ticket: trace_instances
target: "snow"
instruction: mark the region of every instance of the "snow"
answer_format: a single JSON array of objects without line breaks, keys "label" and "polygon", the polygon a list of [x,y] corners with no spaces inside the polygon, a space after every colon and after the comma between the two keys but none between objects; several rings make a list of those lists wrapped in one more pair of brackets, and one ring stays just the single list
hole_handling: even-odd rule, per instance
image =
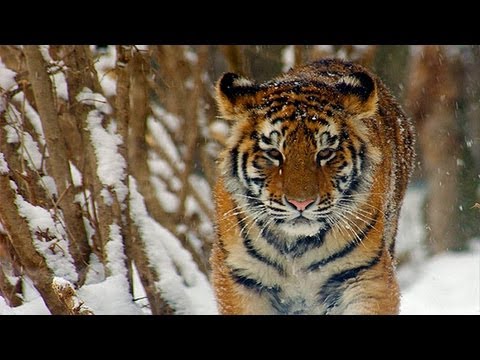
[{"label": "snow", "polygon": [[17,193],[15,203],[18,208],[19,213],[27,222],[32,236],[35,240],[34,245],[37,250],[45,259],[48,266],[56,276],[62,277],[69,281],[73,282],[77,281],[77,274],[73,263],[73,259],[68,251],[68,246],[64,229],[60,224],[55,222],[49,211],[39,206],[35,206],[24,200],[22,196]]},{"label": "snow", "polygon": [[169,188],[177,193],[181,189],[182,185],[180,179],[176,177],[174,172],[170,165],[165,160],[160,158],[154,153],[151,154],[151,159],[148,159],[148,165],[150,170],[153,175],[157,175],[163,181],[161,181],[163,185],[161,185],[162,189],[168,184]]},{"label": "snow", "polygon": [[143,313],[147,315],[151,315],[151,310],[150,312],[149,306],[148,299],[144,288],[141,282],[139,274],[137,268],[133,262],[132,267],[132,274],[133,292],[134,300],[137,305],[142,308]]},{"label": "snow", "polygon": [[116,87],[117,83],[115,79],[107,74],[105,74],[102,78],[101,76],[100,84],[104,93],[107,97],[111,97],[116,95]]},{"label": "snow", "polygon": [[212,210],[213,210],[213,204],[211,199],[213,198],[213,194],[211,192],[210,187],[206,179],[195,174],[193,174],[189,176],[189,182],[191,187],[196,190],[198,194],[202,199],[205,204]]},{"label": "snow", "polygon": [[[148,159],[148,166],[151,173],[159,176],[163,178],[164,179],[170,179],[174,177],[175,177],[173,170],[171,168],[166,161],[156,156],[155,155],[152,159]],[[176,181],[180,183],[180,180],[176,179],[178,180]],[[171,182],[170,185],[172,185]]]},{"label": "snow", "polygon": [[413,314],[475,314],[480,315],[480,239],[472,239],[471,244],[471,251],[463,253],[448,252],[429,258],[422,240],[425,234],[425,229],[422,223],[423,203],[425,196],[425,189],[415,186],[411,186],[406,195],[400,216],[398,234],[396,244],[398,254],[408,254],[409,259],[408,263],[399,267],[397,272],[402,295],[401,300],[400,313],[404,315]]},{"label": "snow", "polygon": [[290,68],[294,67],[295,59],[294,46],[292,45],[287,45],[282,51],[282,59],[283,65],[282,70],[283,72],[287,72]]},{"label": "snow", "polygon": [[103,264],[100,261],[98,257],[93,251],[90,255],[88,271],[86,277],[85,284],[87,285],[99,283],[105,280],[105,273]]},{"label": "snow", "polygon": [[425,191],[418,187],[411,186],[405,197],[402,208],[399,221],[398,234],[396,240],[396,253],[399,255],[407,253],[423,260],[426,255],[421,242],[425,235],[425,228],[421,221],[422,219],[423,204],[425,199]]},{"label": "snow", "polygon": [[210,124],[209,129],[210,133],[215,134],[217,138],[218,137],[226,138],[228,136],[230,127],[228,125],[225,121],[217,120]]},{"label": "snow", "polygon": [[6,91],[8,91],[13,89],[17,87],[17,85],[15,79],[16,73],[13,71],[7,68],[4,64],[0,58],[0,88]]},{"label": "snow", "polygon": [[172,114],[168,112],[160,106],[156,104],[152,104],[151,109],[152,107],[152,112],[155,117],[155,118],[164,120],[163,122],[168,129],[173,132],[176,132],[179,128],[181,122],[179,118],[173,114]]},{"label": "snow", "polygon": [[6,113],[6,117],[8,120],[8,124],[4,127],[6,131],[6,139],[9,144],[21,142],[21,146],[19,146],[17,151],[19,152],[32,170],[40,170],[42,163],[43,156],[39,150],[38,145],[29,133],[24,131],[19,128],[23,125],[21,113],[13,106],[9,106]]},{"label": "snow", "polygon": [[147,121],[147,125],[149,130],[155,139],[158,145],[162,147],[172,164],[175,164],[179,170],[183,170],[184,166],[180,156],[176,147],[172,140],[171,136],[166,131],[162,124],[161,124],[151,116],[149,116]]},{"label": "snow", "polygon": [[94,64],[94,66],[97,72],[100,84],[105,95],[109,97],[116,95],[116,81],[115,76],[112,72],[116,65],[117,56],[116,55],[116,46],[107,46],[106,50],[99,55]]},{"label": "snow", "polygon": [[138,192],[133,176],[130,180],[130,210],[132,219],[138,228],[141,239],[144,243],[152,267],[156,268],[160,278],[157,285],[164,298],[176,309],[176,314],[216,314],[217,310],[212,289],[206,276],[198,270],[197,266],[193,261],[190,253],[183,248],[178,240],[167,230],[151,218],[148,214],[142,197]]},{"label": "snow", "polygon": [[174,213],[178,210],[179,204],[179,200],[176,194],[173,193],[168,190],[165,183],[161,180],[155,177],[151,177],[150,180],[152,184],[155,189],[155,193],[158,200],[164,210],[169,213]]},{"label": "snow", "polygon": [[68,89],[65,76],[63,72],[65,66],[63,61],[57,61],[52,59],[49,52],[49,45],[40,45],[39,48],[43,58],[50,66],[49,71],[51,78],[53,78],[53,84],[54,90],[59,98],[63,100],[68,101]]},{"label": "snow", "polygon": [[474,251],[467,253],[446,253],[431,258],[416,274],[416,281],[409,287],[404,288],[401,303],[401,314],[435,314],[480,315],[480,245]]},{"label": "snow", "polygon": [[82,286],[77,292],[78,297],[97,315],[142,315],[143,313],[139,307],[132,302],[132,298],[128,291],[129,286],[128,285],[127,278],[120,274],[118,275],[111,276],[99,283],[86,285]]},{"label": "snow", "polygon": [[0,113],[4,113],[7,107],[7,101],[5,97],[6,96],[2,96],[1,98],[0,96]]},{"label": "snow", "polygon": [[125,175],[126,163],[124,158],[118,153],[118,146],[122,144],[123,140],[120,136],[112,131],[108,131],[102,126],[103,116],[98,110],[93,110],[88,113],[87,122],[95,152],[97,163],[97,173],[102,184],[114,188],[120,203],[125,200],[128,192],[126,187],[123,182]]},{"label": "snow", "polygon": [[8,165],[4,157],[4,154],[0,152],[0,175],[4,175],[8,174],[10,170],[9,169]]},{"label": "snow", "polygon": [[42,186],[47,192],[47,194],[51,197],[56,196],[58,199],[58,193],[54,179],[51,176],[45,175],[40,178],[39,182]]},{"label": "snow", "polygon": [[40,170],[43,162],[43,156],[39,150],[38,145],[33,139],[31,135],[26,132],[22,132],[23,137],[21,143],[22,146],[19,149],[23,154],[24,159],[26,160],[30,167],[36,170]]},{"label": "snow", "polygon": [[45,139],[40,117],[38,114],[26,98],[23,92],[19,92],[19,93],[15,95],[12,99],[19,104],[21,104],[25,112],[26,117],[29,121],[35,130],[39,137],[41,144],[44,145],[45,143]]},{"label": "snow", "polygon": [[82,175],[81,173],[74,164],[70,161],[69,160],[70,170],[72,178],[73,185],[76,187],[80,187],[82,184]]},{"label": "snow", "polygon": [[15,308],[12,308],[7,305],[4,299],[0,295],[0,315],[50,315],[50,312],[43,301],[43,299],[39,296],[34,299],[23,304]]},{"label": "snow", "polygon": [[127,278],[127,270],[125,266],[126,262],[126,256],[124,250],[123,242],[121,234],[121,228],[116,224],[110,224],[110,235],[109,240],[106,245],[107,261],[107,268],[111,275],[121,275]]},{"label": "snow", "polygon": [[98,93],[93,93],[90,89],[85,87],[76,97],[76,100],[80,102],[84,102],[85,104],[94,106],[98,111],[104,114],[111,114],[113,110],[103,95]]},{"label": "snow", "polygon": [[198,56],[195,52],[190,49],[186,47],[184,50],[184,55],[185,59],[193,65],[197,64],[198,60]]}]

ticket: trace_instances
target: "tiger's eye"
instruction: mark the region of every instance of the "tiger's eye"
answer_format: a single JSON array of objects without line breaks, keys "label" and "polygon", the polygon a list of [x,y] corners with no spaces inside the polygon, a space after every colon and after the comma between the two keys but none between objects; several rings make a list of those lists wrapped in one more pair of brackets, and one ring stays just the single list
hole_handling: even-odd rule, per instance
[{"label": "tiger's eye", "polygon": [[320,150],[317,155],[317,162],[319,166],[322,160],[329,160],[335,152],[333,149],[322,149],[324,150]]},{"label": "tiger's eye", "polygon": [[319,160],[324,160],[329,158],[334,152],[334,150],[330,149],[326,148],[328,149],[324,149],[320,151],[319,150],[318,156],[317,154]]},{"label": "tiger's eye", "polygon": [[271,158],[280,162],[280,164],[283,160],[283,157],[280,151],[275,149],[271,149],[266,152],[267,156]]}]

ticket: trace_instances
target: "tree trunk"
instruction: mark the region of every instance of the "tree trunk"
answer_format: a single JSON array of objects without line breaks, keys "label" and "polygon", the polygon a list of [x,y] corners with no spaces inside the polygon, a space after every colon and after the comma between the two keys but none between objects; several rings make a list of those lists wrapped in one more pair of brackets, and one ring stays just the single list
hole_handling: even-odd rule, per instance
[{"label": "tree trunk", "polygon": [[407,98],[407,105],[409,110],[416,122],[418,134],[418,144],[420,148],[421,160],[420,170],[427,182],[428,190],[425,208],[428,247],[432,253],[439,253],[446,250],[459,250],[464,248],[466,239],[461,230],[460,214],[461,210],[459,201],[460,195],[459,183],[460,135],[459,120],[457,112],[457,106],[460,99],[460,90],[458,82],[460,71],[459,64],[452,62],[445,54],[443,47],[439,46],[425,46],[416,57],[412,65],[410,86]]},{"label": "tree trunk", "polygon": [[56,106],[56,102],[53,96],[52,84],[47,69],[47,65],[41,54],[40,49],[36,46],[25,46],[25,52],[29,76],[42,124],[49,153],[46,162],[49,174],[54,178],[58,194],[55,206],[62,210],[64,217],[64,223],[68,237],[70,250],[79,276],[78,283],[82,285],[85,279],[90,250],[85,230],[83,224],[82,213],[79,204],[75,202],[75,196],[67,151],[64,137],[60,127]]}]

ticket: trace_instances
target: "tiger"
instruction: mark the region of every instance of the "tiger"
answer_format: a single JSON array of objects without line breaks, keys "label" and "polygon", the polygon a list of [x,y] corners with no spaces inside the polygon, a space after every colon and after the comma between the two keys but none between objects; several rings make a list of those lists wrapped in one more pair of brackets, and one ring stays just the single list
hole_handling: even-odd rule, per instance
[{"label": "tiger", "polygon": [[271,80],[261,83],[233,73],[224,73],[215,85],[215,97],[221,117],[232,124],[225,146],[218,159],[218,177],[214,187],[216,237],[210,257],[212,284],[220,314],[305,315],[398,314],[400,301],[399,285],[396,277],[395,242],[401,205],[413,170],[415,135],[412,123],[380,78],[359,64],[334,58],[318,60],[295,68]]}]

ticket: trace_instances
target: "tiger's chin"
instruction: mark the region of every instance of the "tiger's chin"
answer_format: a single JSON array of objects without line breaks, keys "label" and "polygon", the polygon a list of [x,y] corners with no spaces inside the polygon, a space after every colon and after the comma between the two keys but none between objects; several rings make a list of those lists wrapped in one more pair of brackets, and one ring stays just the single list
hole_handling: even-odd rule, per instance
[{"label": "tiger's chin", "polygon": [[278,225],[279,230],[286,234],[289,237],[310,236],[316,235],[317,233],[325,227],[325,225],[317,221],[313,221],[302,217],[298,217],[291,220]]}]

